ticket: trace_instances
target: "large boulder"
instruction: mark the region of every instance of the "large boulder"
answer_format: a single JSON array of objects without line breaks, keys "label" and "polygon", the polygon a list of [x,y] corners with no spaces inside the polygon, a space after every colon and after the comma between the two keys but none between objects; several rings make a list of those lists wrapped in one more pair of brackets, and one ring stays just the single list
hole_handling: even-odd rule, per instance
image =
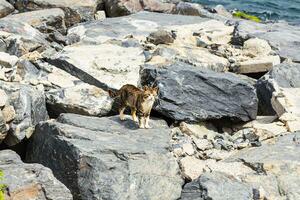
[{"label": "large boulder", "polygon": [[120,121],[119,116],[96,118],[83,116],[72,114],[63,114],[55,121],[48,121],[38,125],[28,148],[26,161],[31,162],[38,162],[52,169],[56,177],[70,189],[75,199],[176,199],[180,198],[182,180],[179,175],[179,169],[177,163],[168,151],[170,136],[169,134],[170,130],[164,121],[160,120],[151,120],[150,125],[154,128],[141,130],[128,116],[126,121]]},{"label": "large boulder", "polygon": [[159,96],[158,105],[154,109],[163,115],[177,121],[186,121],[195,122],[203,120],[227,118],[233,120],[248,121],[256,118],[257,110],[257,100],[255,88],[251,85],[237,76],[231,73],[218,73],[208,70],[194,67],[184,63],[177,62],[164,67],[150,66],[145,66],[144,70],[141,73],[142,85],[151,85],[156,84],[159,88]]},{"label": "large boulder", "polygon": [[85,115],[98,116],[104,116],[108,114],[111,110],[112,106],[112,100],[109,96],[107,92],[101,89],[91,85],[82,83],[76,85],[72,87],[68,87],[59,89],[53,89],[46,92],[47,107],[52,116],[57,116],[62,113],[73,113]]},{"label": "large boulder", "polygon": [[46,33],[52,32],[56,30],[61,31],[59,32],[64,33],[66,32],[65,19],[65,15],[62,9],[56,8],[52,8],[54,9],[47,9],[15,14],[7,17],[4,19],[20,21],[28,24],[37,29],[41,32]]},{"label": "large boulder", "polygon": [[9,3],[5,0],[0,0],[0,18],[4,17],[8,15],[14,11],[14,7]]},{"label": "large boulder", "polygon": [[41,52],[45,50],[49,46],[49,42],[46,40],[44,35],[34,28],[28,24],[21,21],[3,18],[4,19],[0,19],[0,36],[1,40],[0,47],[1,51],[7,52],[12,55],[21,56],[30,52],[35,51]]},{"label": "large boulder", "polygon": [[93,20],[97,7],[103,1],[99,0],[87,0],[83,1],[73,0],[29,0],[25,2],[22,0],[10,0],[15,2],[14,3],[14,4],[17,9],[21,11],[29,11],[45,9],[52,8],[60,8],[64,10],[66,19],[66,24],[68,27],[80,22],[85,21]]},{"label": "large boulder", "polygon": [[289,58],[295,61],[300,61],[300,56],[298,52],[300,51],[299,42],[300,44],[300,30],[299,26],[292,26],[287,23],[283,22],[271,24],[265,24],[253,22],[245,20],[241,20],[243,21],[239,21],[236,27],[233,39],[234,43],[241,43],[246,40],[253,37],[257,37],[265,40],[269,42],[271,46],[275,49],[282,58]]},{"label": "large boulder", "polygon": [[4,141],[8,146],[12,146],[20,142],[24,139],[30,137],[34,130],[34,126],[40,122],[48,119],[48,116],[46,108],[44,92],[43,87],[33,87],[33,86],[16,83],[9,83],[0,81],[0,87],[6,94],[8,98],[2,111],[0,110],[4,115],[6,120],[5,120],[8,125],[8,133]]},{"label": "large boulder", "polygon": [[67,200],[73,200],[70,190],[55,178],[51,170],[39,164],[29,164],[23,163],[18,155],[14,152],[10,150],[2,150],[0,153],[0,174],[4,176],[0,176],[1,182],[6,188],[4,191],[5,199],[12,199],[16,200],[27,199],[44,200],[48,199]]}]

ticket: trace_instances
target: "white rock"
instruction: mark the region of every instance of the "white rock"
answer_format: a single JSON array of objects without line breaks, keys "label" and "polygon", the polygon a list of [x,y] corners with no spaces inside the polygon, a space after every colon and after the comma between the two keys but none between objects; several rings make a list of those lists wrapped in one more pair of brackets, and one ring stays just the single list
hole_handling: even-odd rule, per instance
[{"label": "white rock", "polygon": [[206,150],[213,148],[213,146],[211,142],[209,140],[205,139],[198,139],[194,140],[195,145],[196,143],[197,148],[203,151]]},{"label": "white rock", "polygon": [[272,50],[270,46],[267,41],[261,39],[255,38],[251,38],[244,42],[244,49],[247,53],[248,54],[252,56],[265,56],[271,53]]},{"label": "white rock", "polygon": [[6,103],[8,99],[6,92],[4,90],[0,89],[0,108],[6,105]]},{"label": "white rock", "polygon": [[95,15],[95,19],[98,20],[104,20],[106,17],[105,11],[99,10],[101,11],[97,11]]},{"label": "white rock", "polygon": [[188,143],[184,143],[186,144],[183,144],[182,148],[184,153],[186,153],[188,155],[193,155],[195,152],[192,144]]},{"label": "white rock", "polygon": [[15,111],[13,106],[5,106],[2,111],[3,117],[6,123],[8,123],[15,119],[16,115]]},{"label": "white rock", "polygon": [[205,122],[197,124],[188,124],[184,122],[183,122],[181,123],[180,124],[180,128],[182,132],[190,136],[192,136],[192,135],[198,138],[203,139],[214,140],[214,138],[217,134],[216,129],[212,124],[206,123]]},{"label": "white rock", "polygon": [[1,65],[5,67],[10,68],[14,66],[17,62],[18,61],[18,57],[13,55],[9,55],[9,54],[4,52],[0,52],[0,65]]},{"label": "white rock", "polygon": [[206,165],[205,161],[203,161],[191,156],[187,156],[180,160],[179,164],[181,168],[183,176],[188,179],[191,180],[193,180],[197,178],[202,174],[204,169]]}]

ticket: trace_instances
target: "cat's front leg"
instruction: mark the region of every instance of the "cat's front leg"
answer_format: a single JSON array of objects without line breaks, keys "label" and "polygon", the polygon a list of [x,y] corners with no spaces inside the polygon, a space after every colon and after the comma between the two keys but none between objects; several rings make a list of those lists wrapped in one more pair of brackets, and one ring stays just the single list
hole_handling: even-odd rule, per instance
[{"label": "cat's front leg", "polygon": [[145,127],[146,129],[150,129],[151,127],[149,124],[150,116],[149,114],[146,118],[145,116]]},{"label": "cat's front leg", "polygon": [[144,129],[145,127],[145,118],[146,117],[143,116],[139,117],[139,128],[140,128]]}]

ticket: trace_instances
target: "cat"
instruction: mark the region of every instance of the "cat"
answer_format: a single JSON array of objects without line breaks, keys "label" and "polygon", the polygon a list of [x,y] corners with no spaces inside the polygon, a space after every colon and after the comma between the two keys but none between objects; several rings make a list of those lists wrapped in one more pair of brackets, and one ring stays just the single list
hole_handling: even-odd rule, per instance
[{"label": "cat", "polygon": [[130,107],[133,120],[134,121],[139,123],[139,128],[150,128],[149,123],[150,113],[156,98],[157,98],[158,92],[158,87],[151,87],[145,86],[141,89],[134,86],[134,85],[127,84],[123,86],[117,91],[115,92],[108,90],[110,97],[114,98],[115,97],[120,96],[121,102],[119,110],[120,118],[121,120],[125,120],[124,111],[127,106]]}]

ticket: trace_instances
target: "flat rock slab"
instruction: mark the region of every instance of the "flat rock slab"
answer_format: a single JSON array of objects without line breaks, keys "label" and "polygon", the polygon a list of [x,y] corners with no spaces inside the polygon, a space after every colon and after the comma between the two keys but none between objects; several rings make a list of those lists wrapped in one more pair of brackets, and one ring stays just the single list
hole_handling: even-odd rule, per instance
[{"label": "flat rock slab", "polygon": [[5,18],[6,19],[11,19],[21,21],[25,23],[27,23],[40,31],[44,33],[48,33],[57,30],[63,33],[67,32],[66,31],[65,20],[65,15],[63,10],[58,8],[54,8],[50,9],[47,9],[41,10],[22,13],[11,15]]},{"label": "flat rock slab", "polygon": [[236,39],[238,40],[242,39],[243,40],[253,37],[257,37],[268,41],[272,47],[276,50],[281,57],[285,58],[289,58],[295,61],[300,61],[300,55],[299,53],[300,49],[299,45],[300,41],[300,30],[299,26],[293,26],[283,22],[271,24],[271,23],[266,24],[251,22],[252,21],[243,20],[238,22],[236,29],[235,34]]},{"label": "flat rock slab", "polygon": [[125,47],[111,44],[91,45],[84,45],[76,44],[76,45],[65,47],[62,53],[60,53],[47,61],[48,62],[66,71],[85,82],[104,89],[111,88],[116,89],[120,89],[123,85],[128,84],[137,85],[139,80],[139,71],[145,60],[143,50],[139,47]]},{"label": "flat rock slab", "polygon": [[103,116],[107,115],[110,111],[112,107],[113,101],[109,96],[107,92],[99,88],[86,84],[82,83],[71,87],[60,89],[54,89],[46,92],[46,98],[48,109],[53,115],[57,116],[62,113],[73,113],[85,115],[96,116]]},{"label": "flat rock slab", "polygon": [[165,67],[147,66],[145,68],[141,73],[142,75],[143,85],[158,85],[159,89],[159,99],[157,105],[154,109],[165,116],[178,121],[188,121],[195,122],[203,120],[227,118],[234,120],[248,121],[256,118],[257,108],[257,103],[256,92],[253,86],[231,73],[217,73],[209,70],[199,69],[184,63],[176,63]]},{"label": "flat rock slab", "polygon": [[83,1],[75,0],[29,0],[25,2],[22,1],[24,0],[16,0],[15,3],[15,7],[19,10],[23,11],[24,10],[30,11],[37,10],[52,8],[60,8],[64,10],[65,11],[66,19],[66,24],[68,27],[77,23],[84,21],[93,20],[94,14],[96,11],[97,6],[99,2],[100,1],[94,0],[87,0]]},{"label": "flat rock slab", "polygon": [[0,89],[4,90],[8,97],[8,100],[6,101],[7,105],[10,105],[14,107],[15,113],[14,120],[9,123],[9,133],[4,141],[7,145],[11,146],[16,144],[20,142],[27,137],[28,138],[30,137],[34,129],[34,126],[41,121],[47,120],[48,118],[46,107],[44,92],[43,88],[33,87],[33,86],[16,83],[9,83],[0,81]]},{"label": "flat rock slab", "polygon": [[55,121],[50,121],[42,123],[38,126],[29,146],[29,150],[27,154],[27,161],[40,163],[52,169],[56,177],[66,185],[72,192],[75,199],[178,199],[180,196],[182,180],[179,175],[179,171],[177,163],[168,151],[170,136],[170,131],[165,122],[161,120],[151,120],[149,124],[155,128],[139,130],[138,127],[128,116],[126,121],[120,121],[118,116],[98,118],[88,117],[72,114],[63,114]]},{"label": "flat rock slab", "polygon": [[0,169],[3,174],[3,177],[1,177],[1,184],[4,184],[7,188],[7,190],[4,190],[5,198],[9,200],[12,199],[16,200],[27,199],[43,200],[47,199],[68,200],[73,200],[70,190],[55,178],[51,170],[39,164],[29,164],[23,163],[18,155],[14,152],[10,150],[2,150],[0,153]]}]

